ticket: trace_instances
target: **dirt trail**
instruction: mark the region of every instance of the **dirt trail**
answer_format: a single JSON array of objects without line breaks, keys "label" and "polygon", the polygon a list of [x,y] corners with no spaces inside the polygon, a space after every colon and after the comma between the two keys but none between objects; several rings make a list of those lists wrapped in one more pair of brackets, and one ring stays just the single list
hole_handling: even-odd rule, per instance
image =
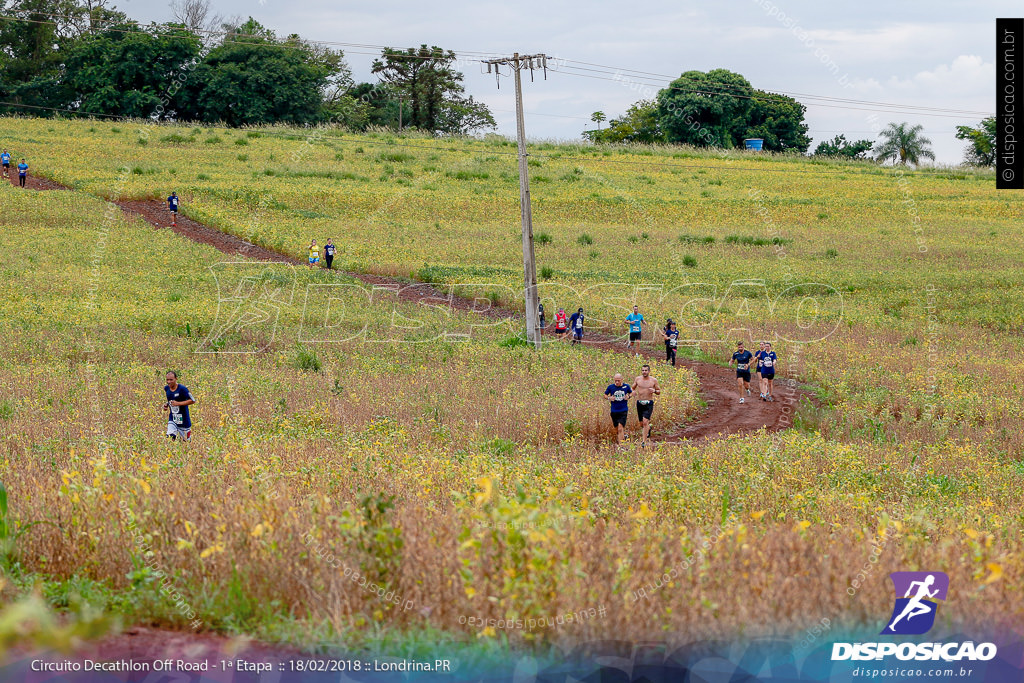
[{"label": "dirt trail", "polygon": [[[698,440],[760,430],[777,431],[789,427],[797,406],[808,393],[805,389],[787,386],[781,375],[776,378],[776,401],[769,403],[758,400],[756,383],[752,394],[743,405],[738,402],[735,373],[733,369],[705,362],[680,359],[679,364],[696,372],[700,383],[700,394],[706,405],[695,421],[682,425],[673,430],[651,435],[654,439],[664,441]],[[169,229],[189,239],[210,245],[227,254],[258,260],[307,265],[303,260],[245,242],[240,238],[206,226],[179,214],[176,226],[169,226],[169,215],[164,202],[156,200],[127,200],[115,202],[126,214],[140,216],[156,228]],[[400,299],[414,303],[430,298],[435,306],[439,297],[456,309],[476,312],[496,317],[515,318],[518,314],[502,308],[480,309],[476,302],[465,298],[446,295],[426,284],[408,282],[380,275],[338,271],[374,286],[394,289]],[[634,352],[626,350],[622,341],[611,336],[588,333],[585,340],[588,346],[633,356]],[[652,361],[661,361],[664,357],[663,344],[646,340],[637,355]],[[38,190],[65,190],[70,189],[54,181],[30,175],[27,181],[27,188]],[[640,370],[636,368],[623,373],[629,381],[631,372]],[[12,173],[11,184],[18,185],[17,178]],[[656,376],[660,368],[656,364],[651,372]],[[550,325],[546,334],[552,337]]]}]

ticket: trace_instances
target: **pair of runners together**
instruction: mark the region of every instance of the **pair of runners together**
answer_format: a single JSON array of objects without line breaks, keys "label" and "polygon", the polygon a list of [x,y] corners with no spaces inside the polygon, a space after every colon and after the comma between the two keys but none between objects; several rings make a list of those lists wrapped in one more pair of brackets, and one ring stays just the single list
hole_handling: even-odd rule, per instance
[{"label": "pair of runners together", "polygon": [[778,358],[770,342],[761,342],[758,351],[753,354],[744,348],[744,344],[741,340],[737,345],[737,351],[733,353],[732,360],[736,365],[737,387],[739,398],[739,403],[745,403],[744,391],[747,396],[752,394],[750,388],[751,376],[750,363],[756,360],[756,372],[759,376],[760,400],[765,401],[775,401],[773,396],[775,369],[778,362]]},{"label": "pair of runners together", "polygon": [[655,396],[661,395],[661,389],[657,380],[650,375],[650,365],[644,364],[641,369],[641,375],[636,378],[632,386],[624,382],[621,373],[616,373],[604,393],[605,399],[609,401],[611,420],[617,431],[616,442],[621,445],[628,417],[629,399],[635,397],[637,415],[641,428],[641,447],[645,447],[649,437],[650,423],[653,413]]},{"label": "pair of runners together", "polygon": [[[9,178],[11,159],[10,153],[5,148],[0,155],[0,165],[2,165],[2,173],[4,178]],[[19,186],[25,187],[29,167],[23,157],[17,166],[19,179]]]},{"label": "pair of runners together", "polygon": [[[579,306],[578,311],[567,317],[563,308],[559,308],[555,318],[554,331],[560,338],[564,339],[567,332],[571,329],[571,344],[581,343],[583,339],[585,317],[583,308]],[[541,305],[540,312],[541,318],[543,322],[543,307]]]},{"label": "pair of runners together", "polygon": [[[332,270],[336,248],[332,238],[328,238],[326,242],[323,246],[323,250],[326,268]],[[309,255],[308,262],[310,268],[315,268],[320,260],[320,248],[317,244],[317,240],[312,238],[309,248]]]}]

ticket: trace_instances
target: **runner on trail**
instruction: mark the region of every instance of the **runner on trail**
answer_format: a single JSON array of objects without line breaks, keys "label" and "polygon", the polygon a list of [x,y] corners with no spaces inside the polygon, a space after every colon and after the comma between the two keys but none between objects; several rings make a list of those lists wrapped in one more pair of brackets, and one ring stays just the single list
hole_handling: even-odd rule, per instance
[{"label": "runner on trail", "polygon": [[675,322],[669,321],[668,328],[662,333],[665,339],[666,349],[666,363],[671,362],[672,366],[675,367],[677,358],[676,355],[678,345],[679,331]]},{"label": "runner on trail", "polygon": [[642,325],[647,324],[642,314],[638,313],[638,306],[634,305],[632,313],[627,316],[625,320],[629,327],[629,338],[626,344],[626,348],[632,348],[635,342],[640,341],[642,337]]},{"label": "runner on trail", "polygon": [[168,207],[172,220],[172,226],[176,226],[176,217],[178,212],[179,202],[179,198],[173,190],[171,194],[167,199]]},{"label": "runner on trail", "polygon": [[19,175],[19,187],[25,187],[26,183],[27,174],[29,167],[26,162],[23,157],[17,167]]},{"label": "runner on trail", "polygon": [[581,306],[569,319],[569,326],[572,332],[571,344],[581,343],[583,338],[584,326],[584,310]]},{"label": "runner on trail", "polygon": [[11,155],[5,148],[0,155],[0,164],[2,164],[2,174],[4,178],[9,178],[9,168],[10,170]]},{"label": "runner on trail", "polygon": [[762,355],[761,381],[761,389],[762,399],[770,402],[774,401],[773,394],[775,370],[778,360],[776,353],[772,349],[772,344],[769,342],[765,342],[765,351]]},{"label": "runner on trail", "polygon": [[563,308],[559,308],[555,320],[555,333],[558,335],[563,335],[566,333],[568,324],[565,312]]},{"label": "runner on trail", "polygon": [[736,364],[736,371],[738,392],[740,397],[738,402],[745,403],[744,388],[746,391],[746,395],[750,394],[750,385],[751,375],[749,365],[753,357],[750,351],[744,349],[744,345],[742,341],[737,342],[737,351],[732,355],[732,359]]},{"label": "runner on trail", "polygon": [[332,265],[336,248],[333,242],[332,238],[328,238],[324,246],[324,251],[325,261],[327,269],[332,269]]},{"label": "runner on trail", "polygon": [[641,427],[641,447],[645,448],[650,428],[650,421],[653,413],[655,396],[660,395],[661,391],[658,381],[650,375],[650,367],[647,363],[641,367],[641,376],[636,377],[633,387],[637,400],[637,414]]},{"label": "runner on trail", "polygon": [[[756,362],[756,368],[754,373],[758,375],[758,386],[761,386],[760,374],[762,369],[762,358],[765,351],[765,342],[763,341],[759,343],[759,349],[754,352],[754,358]],[[764,399],[764,394],[762,393],[760,398]]]},{"label": "runner on trail", "polygon": [[166,382],[165,391],[166,401],[163,406],[163,410],[168,412],[167,436],[174,440],[179,437],[186,442],[190,441],[191,433],[191,422],[188,406],[196,403],[187,387],[178,383],[176,371],[169,371],[166,375]]},{"label": "runner on trail", "polygon": [[309,248],[309,256],[308,260],[310,269],[315,268],[319,261],[319,257],[320,249],[317,245],[316,239],[315,238],[311,240]]},{"label": "runner on trail", "polygon": [[613,378],[613,382],[604,390],[605,397],[610,403],[610,414],[612,422],[617,430],[616,443],[621,445],[624,435],[624,431],[628,416],[628,401],[632,394],[632,390],[629,385],[624,383],[621,373],[616,373]]},{"label": "runner on trail", "polygon": [[538,306],[539,323],[541,330],[545,329],[546,325],[545,311],[542,302]]}]

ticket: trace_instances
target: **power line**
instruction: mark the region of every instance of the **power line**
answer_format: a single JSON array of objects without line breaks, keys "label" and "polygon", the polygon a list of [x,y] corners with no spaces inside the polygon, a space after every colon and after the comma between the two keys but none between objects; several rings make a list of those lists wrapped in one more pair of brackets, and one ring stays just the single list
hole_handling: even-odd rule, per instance
[{"label": "power line", "polygon": [[[917,111],[900,111],[874,108],[870,107],[857,107],[845,105],[833,105],[817,102],[811,102],[806,105],[811,106],[852,110],[883,112],[889,114],[900,114],[910,116],[933,116],[963,119],[965,114],[948,114]],[[738,95],[682,88],[673,86],[666,86],[666,89],[712,95],[722,95],[739,99],[745,99],[767,101],[773,101],[769,98],[763,98],[755,96]],[[605,77],[560,70],[557,73],[585,78],[615,82],[617,79]],[[978,112],[976,115],[989,116],[993,114]]]},{"label": "power line", "polygon": [[[700,88],[686,88],[671,85],[676,79],[668,75],[610,66],[575,60],[562,60],[572,71],[552,66],[551,71],[573,76],[620,82],[624,79],[614,77],[625,72],[639,74],[645,79],[662,78],[670,80],[670,84],[636,82],[641,85],[697,94],[724,96],[759,101],[780,101],[779,95],[748,95],[734,91],[739,87],[724,83],[702,84]],[[993,113],[968,110],[870,101],[776,90],[782,96],[796,96],[820,101],[807,103],[805,105],[863,111],[878,111],[891,114],[939,116],[951,118],[961,118],[969,115],[987,117]],[[215,31],[204,29],[181,29],[164,25],[157,25],[152,28],[162,28],[229,38],[232,44],[300,49],[313,45],[356,48],[345,52],[352,54],[379,56],[377,52],[370,53],[357,51],[364,48],[382,51],[389,47],[371,44],[298,38],[296,43],[250,34],[243,34],[232,31]],[[468,50],[451,50],[452,54],[464,56],[472,61],[487,63],[485,57],[493,53]],[[0,15],[0,19],[58,26],[57,22]],[[71,21],[71,16],[54,13],[18,10],[36,16],[58,17]],[[134,33],[153,34],[145,30],[132,30],[108,27],[102,30],[127,34]],[[399,54],[400,58],[408,60],[416,59],[431,60],[437,56]],[[187,39],[191,36],[162,32],[163,37]],[[612,74],[612,78],[579,73],[584,70],[600,74]],[[247,42],[238,40],[239,37],[271,42]],[[116,25],[118,21],[108,20],[107,25]],[[871,106],[845,106],[854,104]],[[571,64],[585,65],[576,67]]]},{"label": "power line", "polygon": [[[771,94],[772,92],[789,97],[800,97],[858,104],[868,104],[885,107],[894,107],[904,109],[921,109],[954,113],[969,114],[987,114],[989,113],[968,110],[890,103],[839,97],[809,94],[774,88],[764,88]],[[641,74],[645,77],[664,79],[671,81],[682,80],[697,83],[701,82],[683,76],[675,77],[668,75],[617,67],[608,66],[573,60],[565,60],[566,64],[575,63],[599,68],[593,69],[586,69],[582,67],[570,67],[575,69],[593,71],[617,75],[626,72]],[[712,87],[735,91],[742,87],[725,83],[715,82]],[[722,92],[708,91],[708,94],[728,94],[728,92]],[[735,96],[739,97],[743,95],[737,92]],[[701,85],[707,88],[706,83]]]}]

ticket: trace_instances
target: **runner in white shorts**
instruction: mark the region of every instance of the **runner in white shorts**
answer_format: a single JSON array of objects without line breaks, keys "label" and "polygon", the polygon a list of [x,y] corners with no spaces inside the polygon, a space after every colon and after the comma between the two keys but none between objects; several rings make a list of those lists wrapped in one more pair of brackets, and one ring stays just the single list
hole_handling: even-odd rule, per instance
[{"label": "runner in white shorts", "polygon": [[169,371],[166,375],[165,395],[166,399],[163,410],[168,412],[167,435],[173,440],[180,438],[184,441],[190,441],[191,433],[191,421],[188,406],[196,403],[187,387],[178,383],[176,371]]}]

